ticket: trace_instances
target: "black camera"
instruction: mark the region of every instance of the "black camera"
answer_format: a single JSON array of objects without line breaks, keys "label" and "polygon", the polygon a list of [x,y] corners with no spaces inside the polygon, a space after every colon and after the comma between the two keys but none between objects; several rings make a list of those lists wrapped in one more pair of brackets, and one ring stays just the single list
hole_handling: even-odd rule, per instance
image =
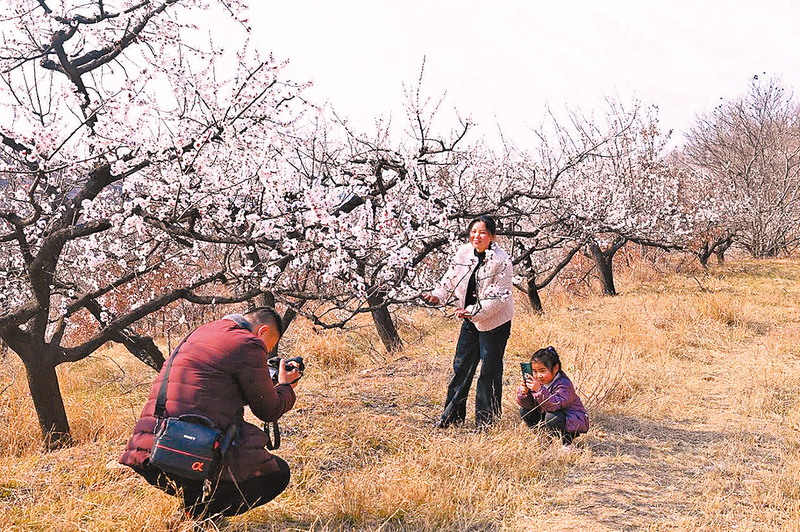
[{"label": "black camera", "polygon": [[[268,359],[268,365],[270,376],[273,382],[277,382],[279,369],[281,360],[281,357],[276,356]],[[302,377],[305,367],[303,359],[301,356],[291,358],[284,360],[288,369],[293,369],[292,366],[299,368],[300,377]]]}]

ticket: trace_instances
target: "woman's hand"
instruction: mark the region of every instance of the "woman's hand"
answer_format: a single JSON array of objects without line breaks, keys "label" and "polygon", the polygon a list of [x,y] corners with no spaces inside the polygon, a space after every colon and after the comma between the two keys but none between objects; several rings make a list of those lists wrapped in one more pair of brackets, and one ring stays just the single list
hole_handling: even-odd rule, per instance
[{"label": "woman's hand", "polygon": [[526,388],[533,392],[538,392],[541,387],[540,383],[536,378],[531,375],[525,375],[523,379]]},{"label": "woman's hand", "polygon": [[423,300],[432,305],[437,305],[441,302],[437,296],[430,294],[424,294],[420,296]]},{"label": "woman's hand", "polygon": [[457,309],[455,312],[455,316],[458,318],[471,319],[472,315],[469,310],[463,309]]}]

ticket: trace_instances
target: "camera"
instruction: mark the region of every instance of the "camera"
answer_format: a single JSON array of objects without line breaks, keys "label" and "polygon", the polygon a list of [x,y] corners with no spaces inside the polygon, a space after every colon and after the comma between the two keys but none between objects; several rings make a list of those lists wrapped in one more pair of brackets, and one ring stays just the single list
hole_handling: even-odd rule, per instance
[{"label": "camera", "polygon": [[[279,369],[281,360],[281,357],[277,356],[270,358],[267,362],[271,379],[275,382],[277,382]],[[303,359],[300,355],[292,358],[286,359],[285,362],[288,369],[295,365],[299,369],[300,377],[302,377],[305,367]]]}]

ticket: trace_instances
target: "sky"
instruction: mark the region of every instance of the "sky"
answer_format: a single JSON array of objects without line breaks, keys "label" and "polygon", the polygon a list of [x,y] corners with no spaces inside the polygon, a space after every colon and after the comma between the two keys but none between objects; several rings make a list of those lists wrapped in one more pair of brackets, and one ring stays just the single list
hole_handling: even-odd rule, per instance
[{"label": "sky", "polygon": [[579,109],[584,113],[603,112],[606,97],[658,106],[662,131],[674,130],[672,143],[677,146],[696,119],[726,100],[745,94],[756,75],[762,80],[776,76],[787,89],[800,90],[800,39],[795,25],[800,18],[800,3],[795,0],[665,0],[545,1],[407,0],[401,1],[357,0],[252,0],[250,21],[256,48],[291,62],[285,74],[293,79],[314,82],[306,96],[318,103],[328,103],[356,127],[369,128],[380,115],[403,121],[404,86],[416,86],[424,59],[423,94],[437,100],[444,95],[443,122],[452,119],[454,110],[478,123],[479,135],[491,137],[500,129],[519,145],[534,137],[531,130],[541,122],[548,106],[557,113],[567,109]]}]

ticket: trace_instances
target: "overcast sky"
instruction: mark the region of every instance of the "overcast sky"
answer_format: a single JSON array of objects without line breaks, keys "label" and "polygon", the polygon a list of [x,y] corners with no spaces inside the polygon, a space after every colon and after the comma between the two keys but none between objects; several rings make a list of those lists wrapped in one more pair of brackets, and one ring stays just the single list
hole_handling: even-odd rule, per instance
[{"label": "overcast sky", "polygon": [[484,135],[495,135],[497,122],[519,145],[530,136],[529,128],[539,124],[547,104],[556,109],[580,107],[585,113],[601,108],[605,96],[618,96],[627,102],[636,96],[644,105],[658,105],[662,128],[676,130],[675,143],[681,143],[680,133],[689,128],[698,113],[708,112],[723,100],[743,94],[754,77],[779,77],[787,88],[800,91],[800,39],[797,28],[800,17],[800,3],[795,0],[665,0],[543,1],[409,0],[390,2],[359,0],[302,0],[282,1],[254,0],[250,19],[257,48],[291,62],[287,72],[293,79],[314,81],[314,87],[306,95],[318,102],[330,101],[334,108],[361,128],[371,125],[375,116],[393,114],[395,122],[402,120],[403,86],[416,84],[424,56],[426,61],[423,89],[428,96],[438,97],[447,90],[446,107],[476,119]]}]

